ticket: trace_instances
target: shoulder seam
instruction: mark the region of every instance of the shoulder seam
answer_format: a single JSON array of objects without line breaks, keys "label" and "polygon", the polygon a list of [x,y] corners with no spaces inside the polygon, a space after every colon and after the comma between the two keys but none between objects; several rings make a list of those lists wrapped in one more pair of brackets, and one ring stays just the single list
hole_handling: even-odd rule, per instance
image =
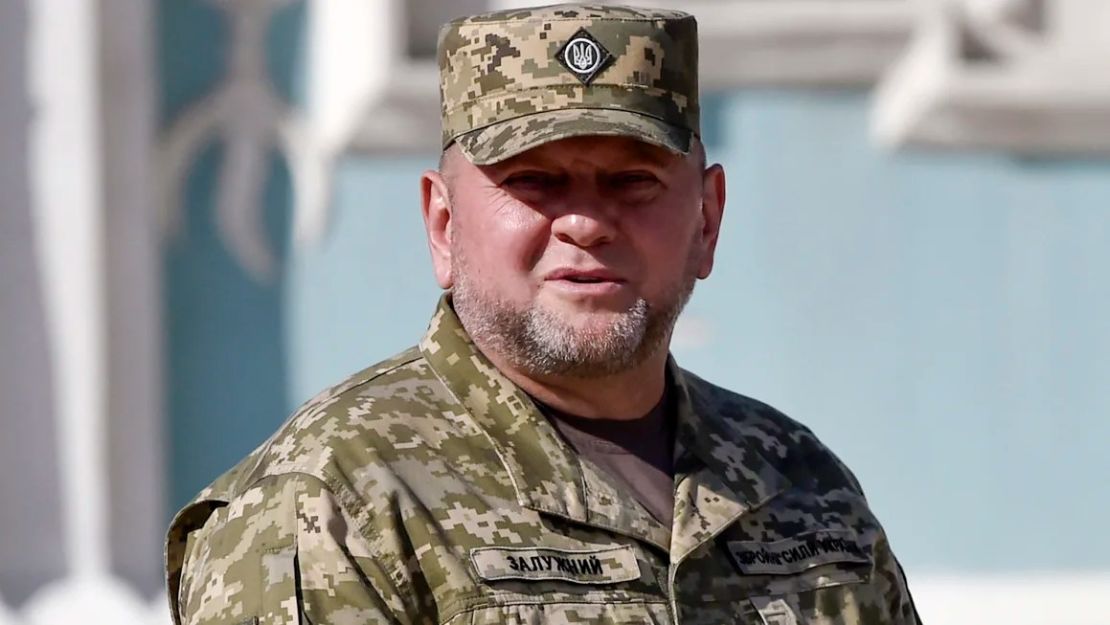
[{"label": "shoulder seam", "polygon": [[409,351],[413,352],[412,357],[392,363],[387,366],[381,366],[374,369],[361,379],[349,380],[334,387],[328,392],[320,394],[309,401],[309,405],[304,406],[303,410],[294,411],[294,417],[310,412],[315,406],[322,402],[364,385],[384,375],[407,366],[416,361],[424,358],[418,347],[413,346],[398,354],[398,357]]},{"label": "shoulder seam", "polygon": [[[313,400],[311,406],[306,406],[303,411],[296,411],[289,421],[303,416],[311,418],[319,414],[327,407],[320,404],[365,385],[384,375],[408,366],[417,361],[423,359],[423,355],[415,348],[409,348],[415,352],[413,357],[394,364],[388,367],[376,369],[365,378],[336,389],[332,392]],[[252,487],[262,479],[284,475],[301,474],[315,478],[331,488],[331,485],[325,475],[318,475],[298,469],[282,473],[272,472],[268,470],[256,476],[250,481],[242,484],[236,494]],[[252,474],[258,467],[258,463],[262,462],[265,455],[261,454],[252,470]],[[280,469],[283,464],[272,464],[269,469]]]},{"label": "shoulder seam", "polygon": [[[372,368],[364,375],[349,379],[327,391],[321,393],[309,400],[287,418],[285,424],[302,417],[312,418],[328,407],[322,405],[343,394],[365,385],[386,374],[408,366],[424,357],[417,346],[413,346],[381,364],[385,365]],[[262,451],[284,430],[284,425],[272,435],[250,454],[255,457],[249,466],[243,469],[242,476],[253,476],[247,481],[232,484],[220,492],[214,492],[203,498],[194,498],[188,505],[200,503],[204,501],[229,501],[254,486],[261,480],[267,477],[282,475],[266,471],[259,475],[255,475],[266,456]],[[314,476],[310,473],[301,472],[316,478],[327,484],[327,480],[320,476]],[[411,357],[399,358],[408,352],[412,352]]]}]

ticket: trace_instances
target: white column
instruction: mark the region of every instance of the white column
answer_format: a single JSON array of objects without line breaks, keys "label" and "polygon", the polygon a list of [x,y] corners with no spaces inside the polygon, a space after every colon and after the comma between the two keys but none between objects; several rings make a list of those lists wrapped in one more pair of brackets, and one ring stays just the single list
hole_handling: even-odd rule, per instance
[{"label": "white column", "polygon": [[7,606],[22,605],[31,593],[48,581],[64,575],[64,555],[59,543],[61,510],[54,447],[55,434],[54,409],[49,377],[50,365],[46,350],[46,333],[33,236],[29,179],[28,126],[33,114],[29,91],[27,47],[29,0],[0,1],[0,503],[0,623],[6,622]]},{"label": "white column", "polygon": [[98,63],[96,4],[63,0],[38,0],[30,5],[30,57],[32,97],[37,114],[31,129],[31,189],[37,248],[42,273],[48,338],[53,365],[55,401],[58,411],[58,451],[63,499],[63,537],[69,576],[35,594],[25,610],[26,621],[38,625],[86,622],[143,623],[146,609],[128,589],[111,579],[109,571],[108,492],[105,452],[107,368],[102,187]]},{"label": "white column", "polygon": [[75,3],[47,0],[31,4],[33,100],[38,112],[32,131],[32,191],[39,258],[43,273],[47,320],[60,416],[59,447],[64,493],[69,504],[65,514],[65,542],[70,571],[82,578],[107,567],[104,513],[105,490],[101,452],[104,422],[105,353],[103,283],[103,227],[100,201],[100,160],[97,105],[95,17],[92,3]]},{"label": "white column", "polygon": [[107,343],[107,416],[106,451],[111,571],[147,598],[159,594],[164,586],[161,563],[166,520],[166,498],[161,310],[163,266],[159,241],[158,216],[154,206],[154,149],[157,121],[156,43],[154,39],[156,4],[146,0],[115,0],[99,3],[100,63],[99,69],[101,133],[112,140],[102,142],[102,192],[106,248],[103,262]]}]

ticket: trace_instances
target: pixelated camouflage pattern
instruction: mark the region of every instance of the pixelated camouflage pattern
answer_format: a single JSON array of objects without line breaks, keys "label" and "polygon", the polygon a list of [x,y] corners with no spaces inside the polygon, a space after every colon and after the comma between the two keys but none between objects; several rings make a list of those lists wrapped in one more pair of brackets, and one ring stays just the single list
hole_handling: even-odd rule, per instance
[{"label": "pixelated camouflage pattern", "polygon": [[[489,165],[547,141],[574,136],[594,134],[618,134],[637,138],[683,153],[688,152],[691,134],[699,134],[697,28],[695,18],[682,12],[593,5],[559,5],[539,8],[506,10],[454,20],[442,28],[438,43],[443,148],[456,141],[472,162]],[[614,57],[587,85],[558,61],[558,52],[582,28]],[[578,124],[565,111],[589,111]]]},{"label": "pixelated camouflage pattern", "polygon": [[[419,346],[364,371],[309,401],[273,437],[203,492],[174,519],[167,540],[167,576],[172,611],[177,625],[327,624],[676,623],[699,625],[786,623],[908,625],[918,622],[902,573],[853,476],[808,430],[763,404],[716,387],[668,363],[668,373],[677,394],[676,488],[673,526],[663,527],[625,490],[565,444],[527,396],[492,366],[471,343],[445,296]],[[730,554],[729,543],[782,545],[816,531],[849,537],[866,557],[864,562],[821,562],[788,575],[743,575]],[[472,558],[493,548],[540,556],[576,552],[610,559],[576,579],[485,579]]]}]

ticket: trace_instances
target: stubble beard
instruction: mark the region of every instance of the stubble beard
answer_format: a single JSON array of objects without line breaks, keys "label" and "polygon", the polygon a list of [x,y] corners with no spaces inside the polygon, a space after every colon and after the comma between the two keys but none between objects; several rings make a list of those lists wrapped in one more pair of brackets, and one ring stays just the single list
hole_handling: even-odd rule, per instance
[{"label": "stubble beard", "polygon": [[561,316],[536,302],[523,306],[517,306],[484,289],[459,248],[452,251],[452,274],[455,281],[452,291],[452,300],[456,314],[472,339],[481,349],[494,351],[517,369],[531,376],[559,376],[577,378],[605,377],[629,371],[663,349],[680,314],[692,293],[697,277],[695,258],[689,258],[681,281],[654,305],[639,297],[627,310],[617,313],[604,327],[583,329],[566,322]]}]

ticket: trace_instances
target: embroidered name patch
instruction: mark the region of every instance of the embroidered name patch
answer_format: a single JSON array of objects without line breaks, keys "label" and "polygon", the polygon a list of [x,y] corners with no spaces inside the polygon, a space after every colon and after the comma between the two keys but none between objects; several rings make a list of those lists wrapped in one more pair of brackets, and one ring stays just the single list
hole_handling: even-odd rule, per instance
[{"label": "embroidered name patch", "polygon": [[487,580],[517,579],[532,580],[561,580],[582,584],[606,584],[637,580],[640,576],[639,566],[632,546],[622,546],[610,548],[593,550],[570,550],[543,548],[476,548],[471,551],[471,560],[479,576]]},{"label": "embroidered name patch", "polygon": [[770,543],[750,541],[730,541],[728,546],[737,565],[743,573],[757,575],[780,575],[797,573],[820,565],[837,562],[858,563],[869,563],[870,559],[864,549],[857,541],[855,534],[848,530],[822,530]]}]

